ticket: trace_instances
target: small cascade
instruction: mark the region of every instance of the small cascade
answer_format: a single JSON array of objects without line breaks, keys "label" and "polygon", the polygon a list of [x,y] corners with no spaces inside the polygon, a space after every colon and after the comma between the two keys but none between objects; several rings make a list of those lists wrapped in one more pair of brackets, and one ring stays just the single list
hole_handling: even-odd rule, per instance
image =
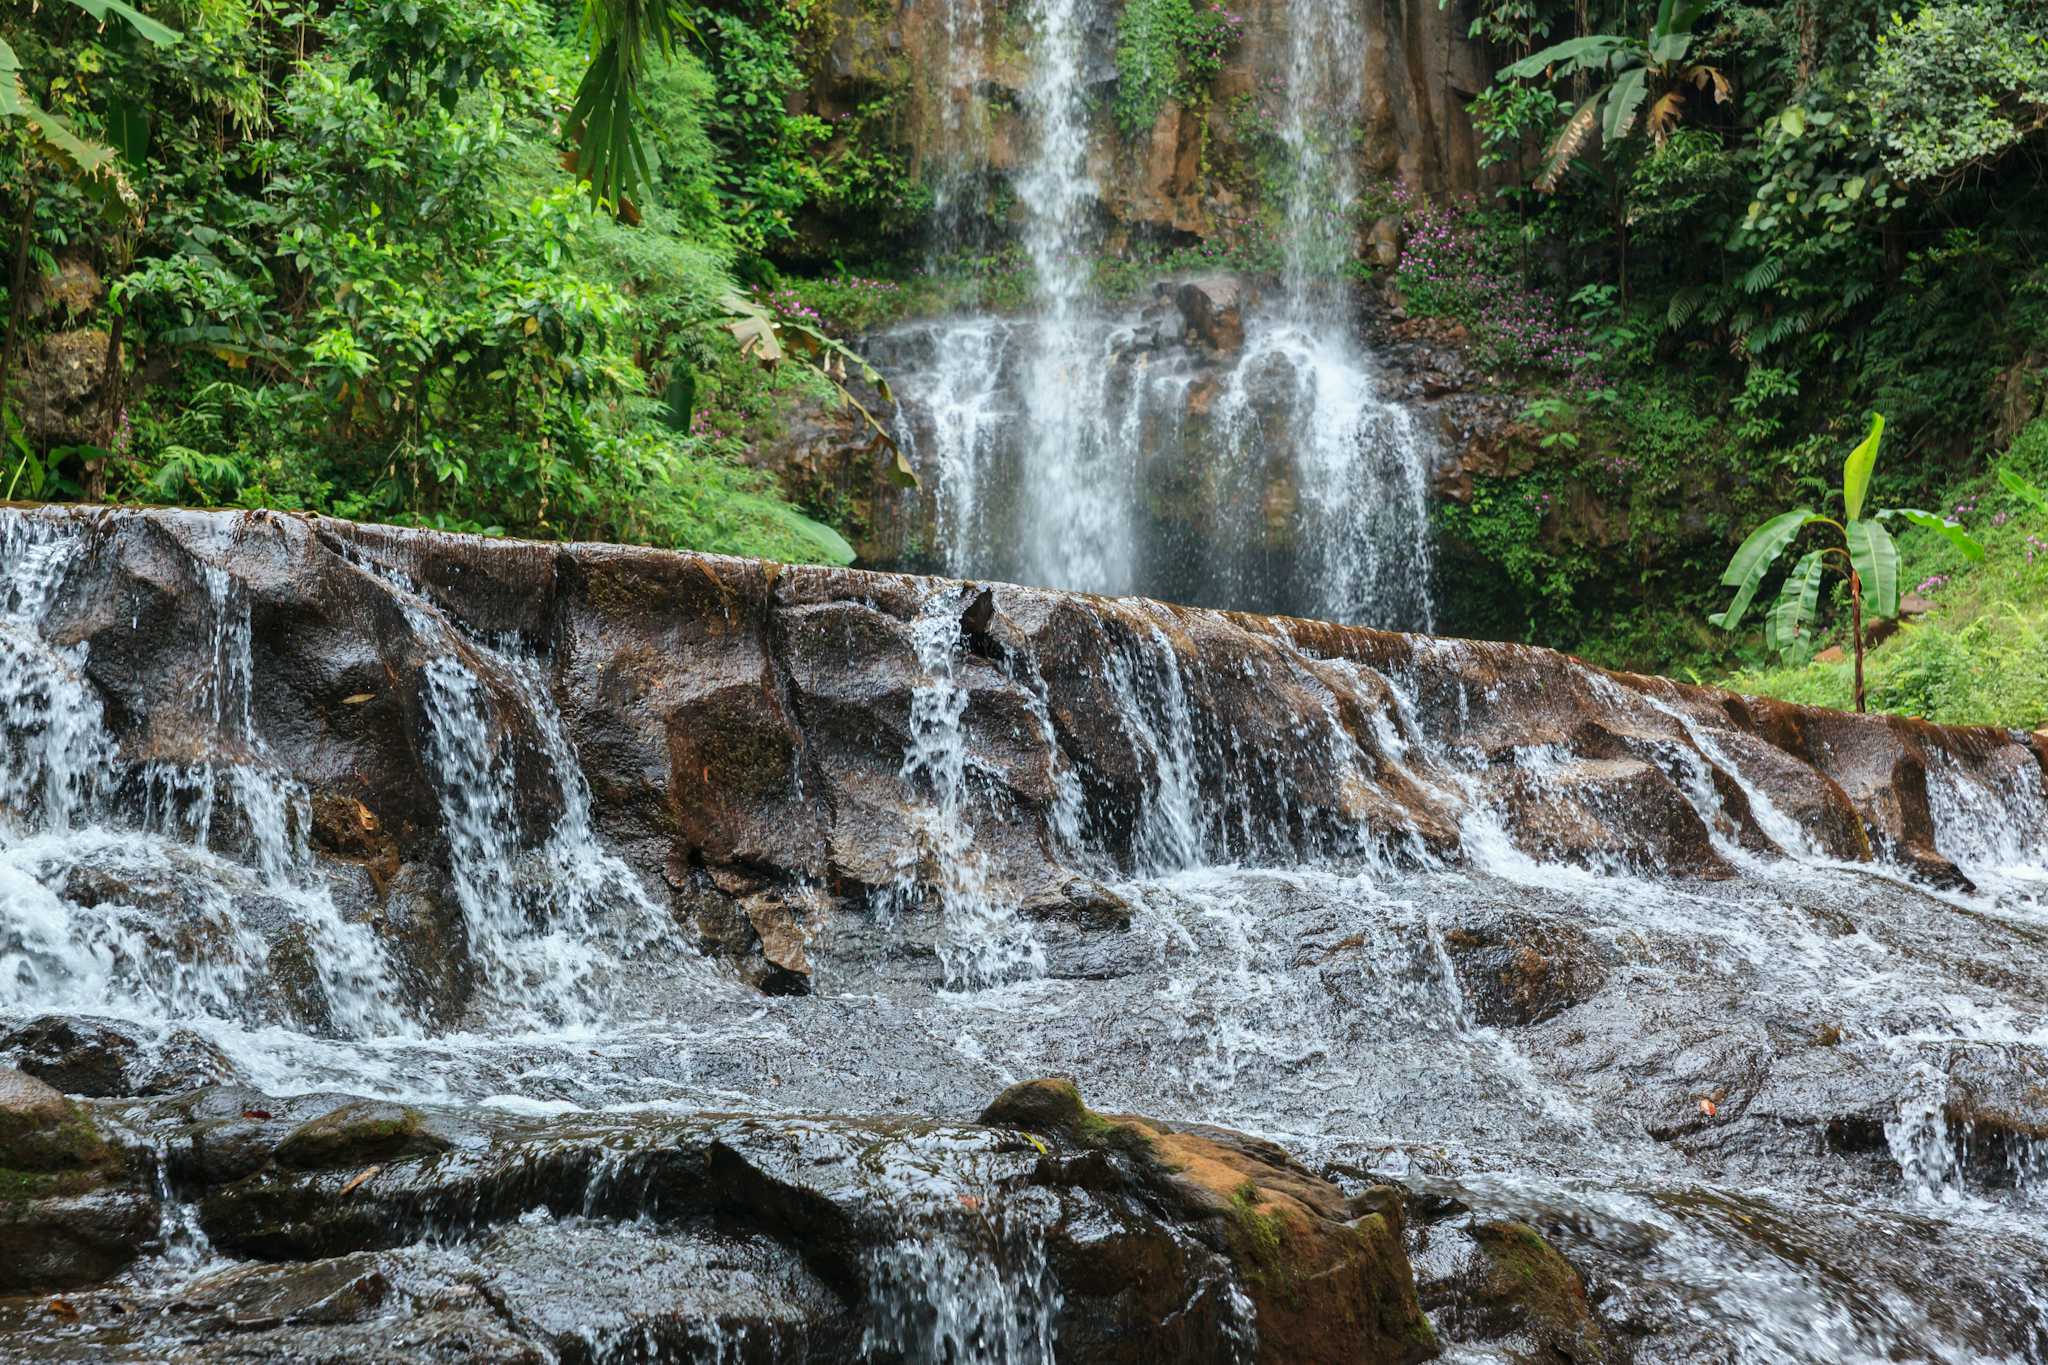
[{"label": "small cascade", "polygon": [[861,1345],[864,1352],[914,1365],[1052,1365],[1060,1294],[1050,1275],[1042,1242],[1028,1236],[997,1237],[998,1246],[957,1241],[933,1229],[921,1228],[871,1252],[866,1257],[869,1320]]},{"label": "small cascade", "polygon": [[1205,848],[1195,734],[1178,655],[1163,632],[1155,626],[1135,639],[1129,649],[1109,656],[1104,668],[1140,766],[1149,769],[1153,779],[1145,791],[1134,841],[1135,863],[1142,873],[1161,874],[1200,866]]},{"label": "small cascade", "polygon": [[508,650],[496,658],[536,726],[548,777],[561,797],[550,828],[535,848],[528,846],[516,808],[519,765],[491,721],[489,700],[481,678],[453,654],[432,658],[423,671],[438,791],[449,840],[454,889],[463,912],[467,941],[492,1006],[514,1023],[587,1024],[604,1017],[610,977],[661,942],[658,916],[631,870],[597,844],[591,831],[588,788],[536,666]]},{"label": "small cascade", "polygon": [[1885,1125],[1885,1134],[1892,1156],[1898,1165],[1905,1190],[1912,1200],[1926,1204],[1954,1204],[1964,1199],[1961,1164],[1950,1134],[1946,1114],[1948,1077],[1923,1061],[1912,1068],[1907,1093],[1900,1099],[1898,1117]]},{"label": "small cascade", "polygon": [[1045,969],[1045,953],[1030,925],[991,887],[984,853],[977,847],[967,809],[974,800],[963,720],[969,704],[968,690],[954,676],[961,645],[961,602],[955,593],[941,591],[928,598],[912,630],[923,679],[913,692],[910,717],[911,739],[900,773],[903,784],[922,798],[915,813],[917,845],[902,852],[897,882],[889,898],[898,908],[916,904],[927,889],[935,893],[941,917],[937,947],[948,989],[973,990],[1039,976]]},{"label": "small cascade", "polygon": [[[27,518],[10,518],[0,539],[0,563],[11,586],[0,628],[0,705],[9,745],[0,776],[0,885],[14,914],[0,937],[0,1005],[45,1001],[164,1019],[191,1014],[266,1023],[291,1007],[260,981],[281,944],[307,967],[316,999],[299,1001],[330,1029],[352,1037],[406,1031],[410,1026],[379,941],[362,925],[342,917],[311,858],[309,794],[265,745],[253,721],[254,676],[248,600],[222,567],[200,566],[210,656],[197,680],[199,721],[209,733],[185,735],[183,752],[127,764],[88,681],[84,647],[54,648],[41,632],[54,594],[82,550],[82,537]],[[157,907],[183,899],[192,917],[182,931],[168,932]],[[97,889],[87,898],[60,896],[54,888],[83,878]],[[255,927],[259,917],[287,926],[266,936]],[[27,829],[5,828],[23,811],[34,817]]]}]

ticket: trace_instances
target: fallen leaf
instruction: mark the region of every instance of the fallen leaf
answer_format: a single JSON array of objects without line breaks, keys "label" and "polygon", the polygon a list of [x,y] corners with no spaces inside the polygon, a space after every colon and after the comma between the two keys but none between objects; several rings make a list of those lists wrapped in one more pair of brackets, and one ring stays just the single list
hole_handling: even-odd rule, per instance
[{"label": "fallen leaf", "polygon": [[381,1172],[381,1165],[374,1165],[361,1171],[347,1182],[338,1193],[342,1196],[346,1196]]},{"label": "fallen leaf", "polygon": [[365,703],[373,699],[375,694],[371,693],[358,693],[343,699],[342,704],[347,705],[357,705]]},{"label": "fallen leaf", "polygon": [[1707,1117],[1717,1117],[1718,1110],[1713,1101],[1703,1098],[1698,1101],[1699,1111]]},{"label": "fallen leaf", "polygon": [[59,1317],[75,1320],[80,1316],[78,1309],[67,1300],[60,1298],[51,1298],[46,1305],[47,1311]]}]

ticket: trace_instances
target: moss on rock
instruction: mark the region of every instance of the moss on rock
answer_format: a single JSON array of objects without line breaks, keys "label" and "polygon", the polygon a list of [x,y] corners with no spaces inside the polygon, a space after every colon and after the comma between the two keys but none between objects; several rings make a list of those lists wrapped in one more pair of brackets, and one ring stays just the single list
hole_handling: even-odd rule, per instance
[{"label": "moss on rock", "polygon": [[346,1104],[299,1125],[278,1144],[274,1156],[280,1165],[302,1169],[319,1169],[366,1164],[410,1156],[432,1155],[448,1148],[447,1140],[424,1129],[421,1115],[416,1110],[385,1102],[363,1101]]}]

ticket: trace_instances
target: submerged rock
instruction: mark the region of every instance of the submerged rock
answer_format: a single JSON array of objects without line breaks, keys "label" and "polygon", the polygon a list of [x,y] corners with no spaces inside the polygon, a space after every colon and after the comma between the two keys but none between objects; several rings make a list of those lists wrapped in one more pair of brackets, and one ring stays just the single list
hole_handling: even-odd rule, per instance
[{"label": "submerged rock", "polygon": [[1432,1235],[1454,1240],[1459,1246],[1433,1258],[1449,1267],[1423,1287],[1423,1300],[1446,1330],[1462,1340],[1503,1342],[1519,1365],[1608,1365],[1628,1359],[1627,1353],[1612,1341],[1592,1310],[1581,1275],[1535,1228],[1518,1221],[1474,1221],[1456,1231],[1440,1230]]}]

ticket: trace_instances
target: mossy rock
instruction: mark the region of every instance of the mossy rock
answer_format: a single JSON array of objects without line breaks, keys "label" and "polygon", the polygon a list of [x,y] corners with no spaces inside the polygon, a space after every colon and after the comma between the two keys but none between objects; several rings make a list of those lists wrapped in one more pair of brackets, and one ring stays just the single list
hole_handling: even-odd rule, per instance
[{"label": "mossy rock", "polygon": [[1118,1150],[1134,1155],[1150,1155],[1153,1138],[1138,1122],[1101,1115],[1086,1106],[1075,1082],[1066,1078],[1048,1078],[1018,1083],[1003,1091],[979,1117],[982,1124],[1056,1135],[1084,1148]]},{"label": "mossy rock", "polygon": [[374,1100],[348,1103],[299,1125],[278,1144],[274,1154],[279,1165],[307,1170],[359,1166],[413,1156],[429,1156],[449,1149],[448,1140],[425,1130],[418,1110]]},{"label": "mossy rock", "polygon": [[1520,1339],[1535,1349],[1527,1358],[1542,1365],[1598,1365],[1623,1359],[1625,1354],[1611,1342],[1594,1315],[1580,1274],[1533,1226],[1517,1221],[1476,1222],[1468,1231],[1476,1253],[1457,1288],[1457,1303],[1448,1306],[1449,1315],[1489,1339]]},{"label": "mossy rock", "polygon": [[1073,1081],[1055,1078],[1012,1085],[983,1113],[982,1122],[1053,1135],[1077,1147],[1128,1156],[1125,1168],[1142,1188],[1147,1203],[1162,1208],[1230,1260],[1257,1316],[1260,1362],[1356,1359],[1410,1365],[1438,1354],[1436,1337],[1417,1300],[1412,1268],[1395,1225],[1376,1212],[1357,1218],[1335,1186],[1311,1173],[1273,1143],[1218,1128],[1168,1124],[1132,1116],[1099,1114],[1088,1108]]},{"label": "mossy rock", "polygon": [[126,1165],[120,1152],[100,1136],[88,1112],[54,1088],[17,1070],[0,1068],[0,1294],[70,1288],[102,1280],[131,1262],[156,1224],[156,1204],[146,1193],[116,1184]]},{"label": "mossy rock", "polygon": [[0,1068],[0,1169],[32,1174],[81,1171],[103,1167],[114,1161],[114,1154],[101,1137],[87,1112],[48,1084],[12,1068]]}]

